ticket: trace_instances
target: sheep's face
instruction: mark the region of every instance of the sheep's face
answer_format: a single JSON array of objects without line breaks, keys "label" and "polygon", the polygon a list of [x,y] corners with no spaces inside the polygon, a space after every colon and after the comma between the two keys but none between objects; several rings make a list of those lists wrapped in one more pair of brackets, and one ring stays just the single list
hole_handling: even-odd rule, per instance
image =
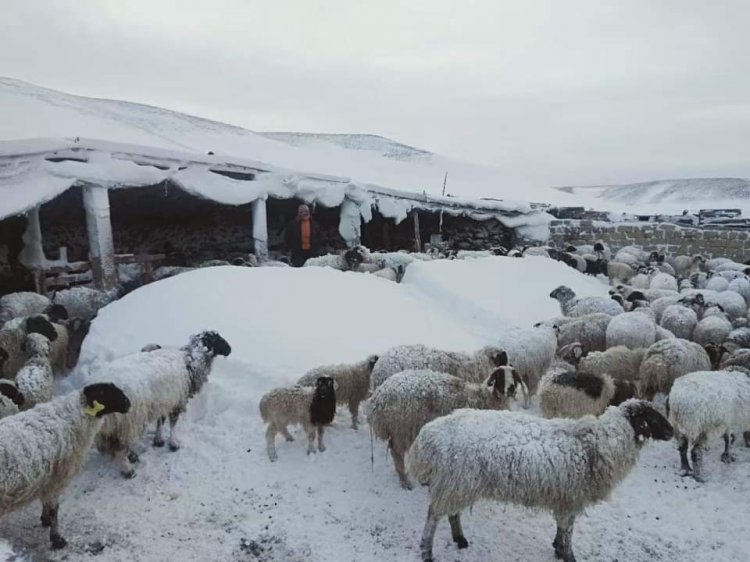
[{"label": "sheep's face", "polygon": [[621,380],[617,379],[613,379],[615,390],[615,392],[609,404],[616,407],[625,401],[636,397],[638,390],[634,382]]},{"label": "sheep's face", "polygon": [[624,302],[625,302],[621,294],[612,294],[610,298],[619,304],[619,305],[624,307]]},{"label": "sheep's face", "polygon": [[42,316],[35,316],[27,319],[25,325],[27,333],[36,333],[41,334],[51,341],[55,341],[58,336],[57,332],[51,322]]},{"label": "sheep's face", "polygon": [[508,365],[508,356],[506,352],[497,348],[490,347],[486,348],[486,352],[493,366],[498,367],[504,366]]},{"label": "sheep's face", "polygon": [[231,347],[225,339],[217,333],[219,332],[211,331],[201,333],[200,338],[201,344],[210,351],[213,356],[220,355],[225,356],[229,356],[231,352]]},{"label": "sheep's face", "polygon": [[84,399],[87,412],[94,412],[91,414],[98,418],[105,415],[115,413],[126,414],[130,409],[131,405],[130,401],[121,389],[111,383],[96,383],[84,387],[83,392]]},{"label": "sheep's face", "polygon": [[586,356],[586,353],[581,344],[576,342],[564,347],[561,351],[560,355],[562,359],[570,363],[575,366],[577,366],[582,358]]},{"label": "sheep's face", "polygon": [[520,376],[514,368],[506,365],[507,366],[501,366],[495,369],[485,382],[493,397],[497,399],[501,399],[505,397],[514,399],[519,391],[525,391],[525,385]]},{"label": "sheep's face", "polygon": [[575,293],[569,288],[563,285],[561,285],[552,291],[549,296],[554,299],[558,300],[560,302],[566,302],[570,300],[575,297]]},{"label": "sheep's face", "polygon": [[0,395],[6,396],[8,398],[18,407],[21,408],[25,401],[23,394],[18,390],[16,386],[9,381],[0,381]]},{"label": "sheep's face", "polygon": [[377,355],[372,355],[367,358],[368,369],[370,373],[371,373],[373,369],[379,358]]},{"label": "sheep's face", "polygon": [[631,303],[633,303],[637,301],[647,301],[646,297],[643,292],[639,291],[632,291],[628,296],[626,300]]},{"label": "sheep's face", "polygon": [[50,321],[57,323],[69,319],[69,315],[67,309],[63,305],[57,304],[53,304],[48,307],[45,311]]},{"label": "sheep's face", "polygon": [[603,252],[606,250],[601,242],[596,242],[598,243],[595,243],[593,248],[595,252]]},{"label": "sheep's face", "polygon": [[635,436],[636,442],[641,443],[650,438],[665,441],[672,439],[674,432],[672,427],[668,421],[656,410],[647,402],[642,400],[628,400],[620,406],[621,410],[632,426]]},{"label": "sheep's face", "polygon": [[344,253],[344,258],[347,264],[350,269],[356,269],[364,262],[365,258],[363,250],[359,247],[355,247],[348,250]]},{"label": "sheep's face", "polygon": [[321,398],[335,397],[335,392],[337,385],[335,381],[332,377],[322,376],[317,378],[315,385],[315,395]]},{"label": "sheep's face", "polygon": [[705,350],[709,357],[712,367],[714,370],[718,369],[722,358],[724,354],[728,352],[727,348],[723,346],[718,346],[713,343],[709,343],[704,346]]},{"label": "sheep's face", "polygon": [[22,343],[21,346],[22,351],[26,353],[28,357],[49,357],[52,350],[52,346],[48,338],[38,333],[29,333]]}]

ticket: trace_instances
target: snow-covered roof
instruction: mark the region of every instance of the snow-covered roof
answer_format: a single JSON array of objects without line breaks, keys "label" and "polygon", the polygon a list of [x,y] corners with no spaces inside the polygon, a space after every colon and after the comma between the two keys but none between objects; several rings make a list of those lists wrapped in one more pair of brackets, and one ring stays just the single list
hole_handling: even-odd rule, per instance
[{"label": "snow-covered roof", "polygon": [[[77,183],[92,183],[114,188],[154,185],[167,180],[194,194],[226,204],[243,204],[261,197],[297,197],[329,206],[339,206],[345,198],[356,203],[367,221],[372,205],[399,222],[413,208],[467,215],[478,219],[497,218],[510,225],[547,223],[549,217],[518,201],[480,201],[477,194],[492,195],[505,183],[498,170],[451,159],[371,135],[311,135],[292,133],[258,133],[246,129],[156,107],[122,101],[90,98],[72,95],[7,78],[0,78],[0,140],[0,171],[0,218],[20,213],[51,199]],[[447,170],[449,191],[467,198],[445,198],[438,196]],[[221,175],[215,171],[234,172],[256,181],[244,181]]]}]

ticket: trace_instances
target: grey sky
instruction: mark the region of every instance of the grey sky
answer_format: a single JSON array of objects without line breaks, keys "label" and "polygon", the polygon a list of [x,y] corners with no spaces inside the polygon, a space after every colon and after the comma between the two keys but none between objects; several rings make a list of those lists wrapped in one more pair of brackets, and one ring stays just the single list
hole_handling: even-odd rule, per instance
[{"label": "grey sky", "polygon": [[750,4],[745,0],[713,2],[685,0],[517,0],[409,1],[387,0],[211,0],[3,0],[0,21],[0,74],[77,94],[124,99],[163,106],[260,130],[375,133],[455,157],[497,165],[514,180],[541,185],[615,183],[665,177],[750,175],[750,43],[747,32]]}]

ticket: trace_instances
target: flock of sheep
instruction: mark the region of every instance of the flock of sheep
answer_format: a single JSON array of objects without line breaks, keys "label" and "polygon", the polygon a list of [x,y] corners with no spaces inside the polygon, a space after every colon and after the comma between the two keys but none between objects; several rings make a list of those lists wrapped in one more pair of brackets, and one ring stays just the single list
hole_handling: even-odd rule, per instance
[{"label": "flock of sheep", "polygon": [[[324,430],[333,421],[338,404],[347,406],[355,430],[363,402],[373,436],[387,443],[402,488],[411,489],[414,482],[429,488],[429,505],[421,543],[422,562],[433,561],[432,544],[438,521],[447,516],[456,547],[467,548],[460,513],[482,498],[552,511],[558,527],[552,546],[558,559],[574,562],[572,535],[576,517],[588,506],[604,500],[632,468],[646,439],[677,440],[682,473],[703,480],[702,455],[711,440],[721,436],[726,446],[721,460],[731,463],[730,445],[743,432],[750,432],[750,283],[748,266],[729,260],[682,256],[671,258],[629,246],[612,255],[602,243],[590,248],[532,248],[505,255],[545,255],[592,274],[606,274],[610,279],[610,297],[579,297],[562,285],[548,295],[560,303],[561,317],[499,335],[494,344],[470,353],[449,352],[420,345],[398,346],[354,363],[318,367],[303,375],[295,386],[272,389],[260,399],[259,411],[266,428],[267,455],[277,462],[276,435],[293,442],[289,427],[300,424],[306,433],[308,453],[325,450]],[[216,355],[229,356],[231,346],[216,332],[197,333],[180,350],[151,345],[138,352],[89,369],[82,390],[52,398],[53,375],[72,365],[89,322],[111,296],[86,288],[57,293],[52,299],[24,292],[0,298],[0,373],[0,514],[41,499],[43,525],[49,526],[52,547],[65,546],[57,524],[58,497],[83,464],[86,452],[92,444],[115,459],[124,477],[133,477],[138,457],[131,448],[150,424],[157,424],[153,446],[164,446],[163,425],[170,419],[169,448],[179,449],[174,428],[189,399],[204,387]],[[374,261],[367,250],[356,248],[313,264],[354,271]],[[386,266],[400,276],[414,255],[404,254],[403,263]],[[652,402],[658,394],[666,395],[666,418]],[[528,408],[536,395],[542,417],[518,410]],[[750,433],[743,434],[750,447]]]}]

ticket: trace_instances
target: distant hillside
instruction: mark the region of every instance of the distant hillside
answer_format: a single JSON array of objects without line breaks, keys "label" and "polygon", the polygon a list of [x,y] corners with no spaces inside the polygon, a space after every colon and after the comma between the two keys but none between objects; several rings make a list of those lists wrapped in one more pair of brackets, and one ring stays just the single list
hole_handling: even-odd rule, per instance
[{"label": "distant hillside", "polygon": [[368,151],[378,153],[384,157],[402,161],[427,160],[431,159],[433,155],[431,152],[401,143],[378,135],[364,134],[336,134],[314,133],[276,132],[257,133],[271,139],[280,141],[295,146],[309,147],[321,143],[331,144],[346,149]]}]

